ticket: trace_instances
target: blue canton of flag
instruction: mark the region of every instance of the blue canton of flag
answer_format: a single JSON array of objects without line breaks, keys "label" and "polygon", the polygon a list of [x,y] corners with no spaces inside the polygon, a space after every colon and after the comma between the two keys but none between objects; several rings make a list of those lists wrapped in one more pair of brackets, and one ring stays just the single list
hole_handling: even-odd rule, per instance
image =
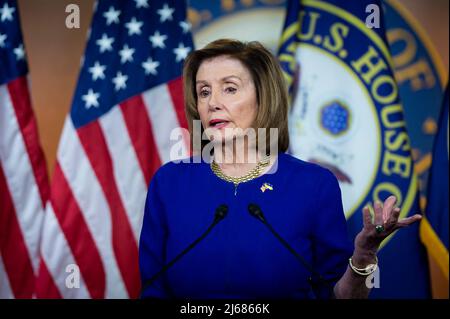
[{"label": "blue canton of flag", "polygon": [[97,118],[114,106],[130,97],[181,76],[182,64],[187,55],[193,48],[192,38],[190,32],[190,25],[186,18],[186,12],[183,1],[164,1],[150,2],[146,0],[126,1],[111,0],[98,2],[94,17],[76,92],[71,112],[72,119],[77,128]]},{"label": "blue canton of flag", "polygon": [[16,1],[0,1],[0,85],[1,85],[20,76],[25,76],[28,72],[22,36],[20,29]]}]

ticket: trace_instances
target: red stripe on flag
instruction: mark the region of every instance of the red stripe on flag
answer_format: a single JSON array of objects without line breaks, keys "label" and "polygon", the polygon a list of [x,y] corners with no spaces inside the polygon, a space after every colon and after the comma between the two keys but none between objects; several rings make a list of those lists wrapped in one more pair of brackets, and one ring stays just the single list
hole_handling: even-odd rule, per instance
[{"label": "red stripe on flag", "polygon": [[41,197],[43,207],[44,207],[49,195],[49,184],[44,154],[40,146],[36,120],[31,106],[31,102],[26,77],[20,77],[8,83],[7,86],[9,93],[24,141]]},{"label": "red stripe on flag", "polygon": [[167,84],[171,97],[178,120],[180,126],[187,129],[188,125],[187,120],[184,109],[184,105],[183,86],[182,77],[180,77],[175,79],[168,82]]},{"label": "red stripe on flag", "polygon": [[[184,103],[183,86],[182,77],[180,77],[175,79],[168,82],[167,84],[168,90],[171,96],[171,101],[172,99],[174,109],[177,115],[178,121],[182,128],[188,129],[188,125],[186,116],[184,108]],[[190,136],[187,130],[183,136],[186,147],[190,154],[192,153],[191,147]]]},{"label": "red stripe on flag", "polygon": [[138,249],[137,244],[134,238],[133,232],[115,182],[113,171],[113,166],[111,156],[108,150],[99,122],[95,121],[77,129],[79,137],[98,179],[107,200],[111,215],[113,248],[118,265],[130,298],[138,298],[140,290],[140,280],[138,262]]},{"label": "red stripe on flag", "polygon": [[120,104],[125,121],[126,126],[131,140],[135,149],[139,163],[145,177],[146,185],[150,183],[151,178],[155,172],[161,165],[161,161],[158,154],[158,151],[154,137],[153,137],[151,124],[141,95],[137,95]]},{"label": "red stripe on flag", "polygon": [[9,280],[11,288],[15,298],[31,298],[33,293],[35,279],[31,261],[19,223],[8,186],[6,180],[3,169],[0,162],[0,251]]},{"label": "red stripe on flag", "polygon": [[58,162],[55,167],[52,183],[52,195],[51,202],[57,219],[70,247],[75,260],[80,269],[82,275],[92,298],[105,298],[105,285],[106,277],[101,257],[83,215]]},{"label": "red stripe on flag", "polygon": [[42,257],[40,260],[40,264],[38,278],[36,285],[36,297],[44,299],[62,299],[62,296],[59,291],[54,281],[52,276],[48,270],[48,269]]}]

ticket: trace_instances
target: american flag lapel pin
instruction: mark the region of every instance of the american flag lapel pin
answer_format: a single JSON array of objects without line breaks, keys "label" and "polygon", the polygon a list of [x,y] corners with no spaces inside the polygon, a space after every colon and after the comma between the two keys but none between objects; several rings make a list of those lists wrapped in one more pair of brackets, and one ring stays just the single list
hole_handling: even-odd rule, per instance
[{"label": "american flag lapel pin", "polygon": [[273,186],[272,185],[268,183],[264,183],[260,188],[263,193],[267,190],[273,190]]}]

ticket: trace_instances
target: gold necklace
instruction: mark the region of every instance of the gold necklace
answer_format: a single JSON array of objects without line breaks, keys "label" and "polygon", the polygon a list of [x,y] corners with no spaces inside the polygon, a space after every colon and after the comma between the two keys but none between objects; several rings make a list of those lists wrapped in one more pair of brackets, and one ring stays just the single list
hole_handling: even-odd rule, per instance
[{"label": "gold necklace", "polygon": [[266,167],[270,163],[270,159],[271,158],[267,157],[257,163],[256,167],[251,170],[246,174],[242,176],[235,177],[224,174],[219,165],[213,160],[211,163],[211,169],[215,175],[225,181],[233,183],[235,187],[235,196],[237,191],[237,187],[240,183],[247,182],[256,178],[260,176],[262,172],[262,168]]}]

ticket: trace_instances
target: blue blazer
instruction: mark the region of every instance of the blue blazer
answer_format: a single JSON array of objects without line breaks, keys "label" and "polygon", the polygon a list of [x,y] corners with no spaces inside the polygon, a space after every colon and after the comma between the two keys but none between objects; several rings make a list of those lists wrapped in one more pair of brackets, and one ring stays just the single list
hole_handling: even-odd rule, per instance
[{"label": "blue blazer", "polygon": [[229,206],[227,217],[214,227],[210,234],[149,287],[144,292],[143,297],[171,298],[216,299],[293,298],[297,299],[312,298],[328,298],[332,295],[330,289],[314,280],[310,282],[311,273],[269,232],[265,225],[250,215],[247,208],[249,203],[258,203],[271,226],[328,281],[332,287],[344,273],[353,250],[353,244],[349,241],[338,181],[330,171],[317,165],[299,160],[288,154],[280,153],[275,164],[269,172],[253,180],[239,184],[236,190],[234,185],[219,178],[212,172],[209,163],[167,163],[156,172],[150,184],[145,207],[145,211],[139,246],[139,259],[141,278],[144,283],[206,230],[214,218],[214,212],[221,203]]}]

